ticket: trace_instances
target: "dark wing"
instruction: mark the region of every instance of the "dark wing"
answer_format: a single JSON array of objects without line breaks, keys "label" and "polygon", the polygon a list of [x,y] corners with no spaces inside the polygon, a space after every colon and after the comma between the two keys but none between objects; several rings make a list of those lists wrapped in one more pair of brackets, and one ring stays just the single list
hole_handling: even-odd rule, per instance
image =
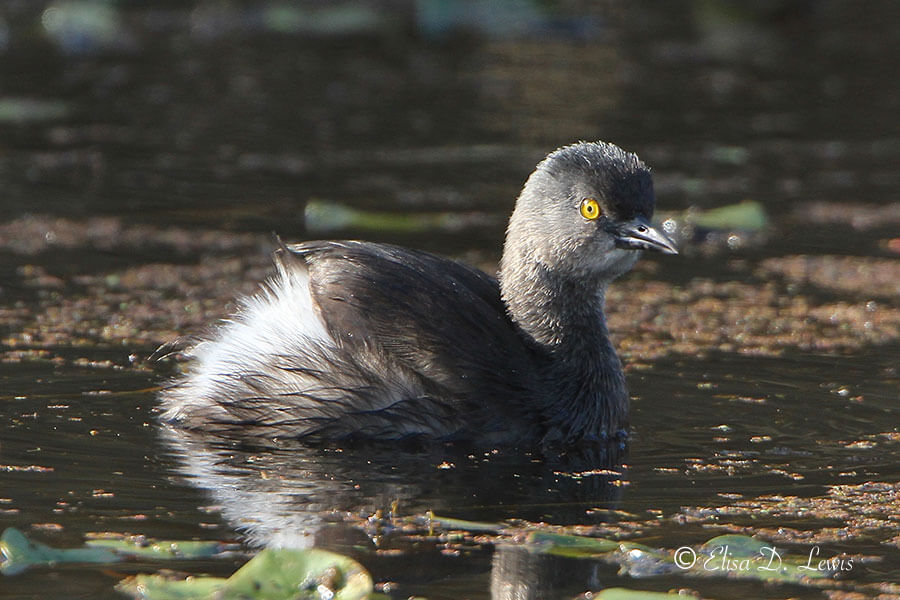
[{"label": "dark wing", "polygon": [[[419,375],[427,392],[457,405],[460,410],[484,411],[486,406],[493,407],[490,412],[503,413],[510,417],[533,412],[522,410],[533,402],[535,386],[534,357],[506,313],[497,281],[477,269],[431,254],[390,245],[360,242],[310,242],[291,246],[287,251],[307,264],[312,296],[331,336],[343,346],[364,351],[367,345],[376,345],[400,364]],[[502,418],[503,414],[486,415],[491,420]]]}]

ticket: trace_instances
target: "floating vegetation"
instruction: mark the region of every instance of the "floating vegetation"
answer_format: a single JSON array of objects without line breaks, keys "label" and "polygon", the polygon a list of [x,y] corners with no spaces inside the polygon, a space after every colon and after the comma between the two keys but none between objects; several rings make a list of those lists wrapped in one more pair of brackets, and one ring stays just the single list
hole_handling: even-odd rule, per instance
[{"label": "floating vegetation", "polygon": [[139,575],[125,580],[117,586],[118,590],[139,599],[147,600],[200,599],[215,598],[219,599],[318,600],[325,598],[336,600],[361,600],[369,597],[373,590],[373,583],[370,575],[359,563],[345,556],[320,549],[293,550],[289,549],[264,549],[227,579],[210,577],[191,577],[184,579],[174,579],[156,575]]},{"label": "floating vegetation", "polygon": [[[896,530],[896,515],[900,513],[900,483],[878,482],[868,482],[856,485],[830,485],[826,496],[807,498],[790,495],[765,495],[754,498],[738,499],[723,507],[684,507],[678,517],[681,522],[714,525],[722,531],[745,532],[750,528],[741,521],[762,517],[784,521],[811,519],[834,522],[834,526],[805,531],[786,526],[765,528],[754,525],[752,530],[775,542],[786,544],[842,544],[849,540],[863,537],[874,539],[883,538],[882,544],[890,546],[896,542],[886,537]],[[723,520],[724,515],[728,516],[730,523]]]},{"label": "floating vegetation", "polygon": [[[318,549],[295,550],[285,549],[264,549],[227,579],[208,577],[190,577],[186,579],[176,579],[159,575],[138,575],[124,580],[116,587],[119,591],[141,599],[208,598],[265,598],[269,600],[306,598],[344,600],[367,598],[373,591],[372,579],[364,568],[354,560],[338,554]],[[137,558],[148,560],[183,560],[224,556],[235,545],[212,541],[167,541],[113,534],[94,534],[82,548],[60,549],[30,540],[17,529],[7,528],[0,538],[0,572],[6,576],[15,575],[33,567],[52,567],[66,563],[95,564],[106,565]]]},{"label": "floating vegetation", "polygon": [[[839,292],[860,294],[866,298],[893,299],[900,297],[900,262],[893,258],[817,255],[815,256],[790,256],[766,259],[761,262],[758,271],[759,276],[769,278],[776,276],[782,277],[791,282],[812,285],[822,289]],[[877,302],[867,303],[867,309],[872,313],[877,312]]]},{"label": "floating vegetation", "polygon": [[[116,365],[129,368],[149,368],[145,358],[159,345],[200,329],[227,314],[226,303],[257,289],[271,269],[270,235],[133,224],[107,217],[80,220],[30,215],[0,225],[0,249],[29,257],[9,283],[30,298],[27,302],[11,303],[0,310],[0,323],[7,332],[0,360],[15,362],[31,360],[66,361],[53,348],[83,348],[85,353],[100,347],[129,348]],[[845,256],[784,256],[722,265],[731,276],[727,281],[697,276],[678,284],[658,279],[649,261],[626,284],[612,286],[607,295],[608,318],[620,351],[629,359],[652,360],[671,355],[695,356],[710,352],[735,352],[776,357],[789,348],[810,351],[846,351],[900,340],[900,311],[895,302],[899,277],[895,259]],[[41,256],[65,248],[69,260],[95,264],[96,252],[143,253],[146,261],[104,271],[89,268],[57,273]],[[410,216],[360,212],[350,215],[358,227],[374,226],[382,219],[393,220],[394,229],[455,227],[466,221],[466,215],[433,214],[421,222]],[[312,207],[339,218],[342,208],[312,203]],[[170,262],[173,254],[192,259],[188,264]],[[153,260],[161,251],[168,261]],[[137,358],[125,360],[130,351]]]},{"label": "floating vegetation", "polygon": [[848,224],[854,229],[860,231],[883,228],[892,228],[900,224],[900,201],[886,204],[877,204],[846,202],[820,202],[804,203],[797,207],[793,214],[794,220],[807,224],[844,226]]},{"label": "floating vegetation", "polygon": [[[459,549],[471,544],[514,544],[535,553],[577,560],[594,560],[617,566],[619,574],[640,580],[665,577],[746,579],[750,581],[853,590],[855,585],[841,579],[873,558],[829,552],[817,545],[829,541],[843,541],[866,532],[866,527],[888,531],[897,499],[897,485],[868,483],[859,485],[832,486],[828,498],[764,497],[749,500],[736,496],[728,507],[697,507],[669,517],[682,525],[707,522],[730,532],[702,542],[668,549],[637,541],[633,536],[641,534],[640,527],[624,528],[606,537],[579,534],[591,528],[550,526],[525,522],[477,522],[443,517],[429,513],[420,516],[394,517],[384,523],[388,539],[394,530],[401,538],[444,543],[450,534]],[[132,576],[120,582],[116,589],[137,598],[319,598],[350,599],[371,597],[374,582],[364,567],[350,557],[319,549],[291,550],[266,548],[228,578],[200,577],[178,578],[156,574]],[[235,546],[215,541],[163,541],[111,533],[90,535],[83,548],[59,549],[33,542],[16,529],[7,529],[0,540],[1,571],[11,576],[33,567],[50,567],[64,563],[111,564],[133,559],[166,561],[230,556]],[[723,518],[738,519],[744,512],[750,518],[758,514],[788,518],[807,517],[859,521],[860,532],[845,532],[828,538],[791,536],[789,528],[759,529],[766,539],[739,533],[747,528],[726,523]],[[622,600],[666,597],[667,593],[613,588],[590,596]],[[804,551],[789,550],[786,544],[817,544]],[[640,517],[634,516],[634,525],[640,526]]]},{"label": "floating vegetation", "polygon": [[[830,577],[848,562],[830,562],[811,567],[811,559],[782,553],[766,542],[741,535],[720,535],[695,548],[686,546],[674,551],[659,549],[635,542],[572,535],[533,529],[524,537],[524,545],[537,552],[572,558],[601,560],[619,565],[621,574],[642,578],[680,572],[690,576],[723,576],[803,584],[810,579]],[[373,591],[373,581],[364,567],[346,556],[319,549],[268,549],[260,552],[229,578],[195,577],[180,579],[158,575],[139,575],[123,580],[116,588],[137,598],[322,598],[348,599],[365,598]],[[0,542],[1,570],[4,575],[15,575],[35,566],[51,567],[63,563],[111,564],[130,558],[161,560],[206,558],[222,555],[229,546],[216,542],[180,541],[156,541],[137,536],[104,535],[92,537],[83,548],[59,549],[28,540],[20,531],[10,528],[5,531]],[[429,515],[428,522],[483,532],[497,528],[497,524],[461,521]],[[645,598],[623,591],[607,594],[611,598]]]},{"label": "floating vegetation", "polygon": [[740,578],[803,584],[809,580],[830,577],[840,571],[840,564],[832,563],[822,566],[804,556],[789,554],[765,541],[743,535],[724,535],[713,538],[698,547],[683,546],[674,551],[654,548],[639,543],[537,531],[527,535],[526,544],[544,553],[575,558],[594,558],[617,564],[620,574],[636,578],[652,577],[680,572],[688,576]]}]

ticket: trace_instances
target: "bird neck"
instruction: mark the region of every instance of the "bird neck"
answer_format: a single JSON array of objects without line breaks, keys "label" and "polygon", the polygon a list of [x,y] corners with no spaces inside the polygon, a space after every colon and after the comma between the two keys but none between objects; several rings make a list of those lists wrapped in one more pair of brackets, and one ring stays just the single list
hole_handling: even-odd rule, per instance
[{"label": "bird neck", "polygon": [[621,364],[609,337],[604,310],[606,282],[601,280],[589,280],[560,276],[537,262],[522,262],[515,268],[505,264],[501,267],[500,282],[503,298],[512,319],[542,359],[542,377],[545,387],[542,412],[548,427],[548,440],[564,442],[591,436],[601,437],[612,436],[627,425],[628,396]]}]

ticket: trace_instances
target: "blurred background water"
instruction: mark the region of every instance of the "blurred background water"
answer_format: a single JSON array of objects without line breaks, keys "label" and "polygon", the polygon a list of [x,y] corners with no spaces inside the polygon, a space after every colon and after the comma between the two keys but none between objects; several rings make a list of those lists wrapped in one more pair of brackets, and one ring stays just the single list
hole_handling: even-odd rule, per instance
[{"label": "blurred background water", "polygon": [[[898,359],[900,347],[900,150],[899,5],[893,2],[680,0],[668,2],[373,0],[367,2],[4,0],[0,13],[0,527],[14,526],[47,543],[76,546],[87,531],[117,531],[171,538],[239,539],[250,545],[315,543],[372,546],[366,535],[325,527],[338,514],[362,514],[398,500],[405,515],[433,510],[459,518],[547,521],[672,549],[727,531],[755,534],[804,554],[817,542],[827,556],[848,552],[866,567],[827,588],[688,579],[676,573],[623,577],[612,564],[523,556],[514,545],[469,544],[456,548],[396,538],[359,559],[400,598],[568,597],[614,585],[659,590],[690,587],[711,598],[900,597],[898,510]],[[158,345],[226,316],[236,294],[252,292],[269,271],[270,231],[290,241],[328,236],[388,241],[439,252],[493,271],[516,194],[536,162],[552,149],[579,139],[612,141],[637,153],[653,167],[660,216],[685,248],[679,259],[648,258],[610,293],[611,326],[627,362],[634,401],[634,441],[624,465],[594,476],[513,453],[453,457],[388,449],[235,449],[161,436],[152,414],[154,390],[178,365],[147,360]],[[106,597],[122,572],[62,567],[0,579],[0,596],[13,598]],[[179,564],[188,572],[229,573],[236,561]],[[713,210],[738,205],[738,215]]]}]

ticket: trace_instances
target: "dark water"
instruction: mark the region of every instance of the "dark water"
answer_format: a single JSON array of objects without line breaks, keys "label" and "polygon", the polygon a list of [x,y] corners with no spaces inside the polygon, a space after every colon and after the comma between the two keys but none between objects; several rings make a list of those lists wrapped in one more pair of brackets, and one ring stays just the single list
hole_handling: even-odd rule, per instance
[{"label": "dark water", "polygon": [[[696,2],[644,4],[511,4],[495,11],[473,3],[464,12],[441,2],[353,4],[343,11],[316,4],[279,12],[280,4],[9,2],[0,7],[0,327],[0,528],[14,527],[55,546],[78,546],[88,531],[115,531],[172,539],[240,539],[250,546],[318,543],[353,553],[399,598],[561,598],[614,586],[659,590],[693,588],[710,598],[900,597],[898,377],[900,293],[896,285],[900,162],[897,7],[894,3]],[[633,442],[623,465],[595,474],[576,460],[518,454],[376,448],[288,448],[263,450],[218,445],[161,431],[153,417],[154,388],[176,367],[146,361],[157,345],[227,314],[228,301],[266,275],[270,230],[290,240],[323,236],[385,240],[441,252],[490,268],[499,255],[503,229],[520,184],[544,153],[577,139],[607,139],[637,152],[653,167],[660,210],[706,209],[750,199],[762,203],[769,217],[766,236],[731,245],[689,238],[679,259],[651,258],[610,297],[612,326],[631,368]],[[511,519],[576,526],[670,550],[731,531],[757,535],[794,554],[854,555],[860,568],[832,590],[666,574],[639,578],[618,575],[615,564],[538,555],[512,543],[460,542],[346,523],[395,502],[400,515],[435,514],[482,521]],[[109,568],[58,567],[0,579],[0,596],[13,598],[104,597],[124,573],[158,571],[159,563]],[[307,220],[304,207],[317,203],[392,213],[385,227]],[[238,558],[165,565],[192,573],[229,574]],[[403,214],[413,214],[424,226],[403,226]]]}]

